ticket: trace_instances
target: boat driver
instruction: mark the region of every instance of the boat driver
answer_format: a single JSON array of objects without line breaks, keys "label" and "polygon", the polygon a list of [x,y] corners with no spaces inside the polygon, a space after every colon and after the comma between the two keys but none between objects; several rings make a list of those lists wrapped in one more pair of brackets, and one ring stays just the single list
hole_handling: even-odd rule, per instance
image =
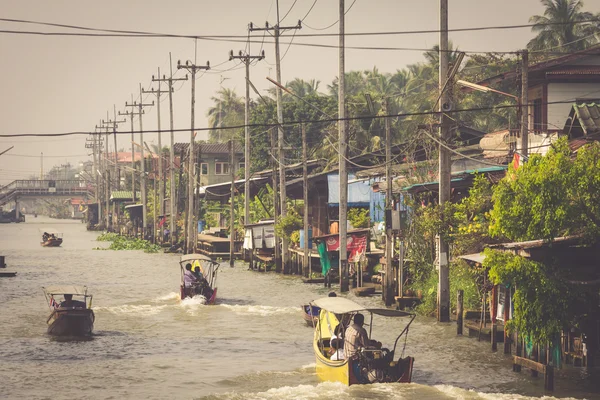
[{"label": "boat driver", "polygon": [[60,308],[85,308],[85,303],[81,301],[74,300],[72,299],[73,295],[71,294],[64,294],[64,299],[60,304]]}]

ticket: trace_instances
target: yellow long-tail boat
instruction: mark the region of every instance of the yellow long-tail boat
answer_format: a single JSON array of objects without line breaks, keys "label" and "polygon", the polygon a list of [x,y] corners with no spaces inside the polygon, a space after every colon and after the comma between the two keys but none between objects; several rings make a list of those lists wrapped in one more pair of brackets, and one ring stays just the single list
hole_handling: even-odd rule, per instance
[{"label": "yellow long-tail boat", "polygon": [[[415,318],[415,314],[402,311],[382,308],[368,308],[348,299],[339,297],[327,297],[312,301],[310,305],[321,308],[318,321],[315,325],[313,347],[316,359],[316,373],[320,380],[325,381],[341,382],[346,385],[396,382],[407,383],[411,382],[414,357],[403,357],[404,349],[410,325]],[[338,358],[345,358],[343,350],[338,348],[342,346],[344,332],[356,313],[369,314],[372,324],[374,314],[390,318],[406,317],[411,318],[396,339],[392,350],[377,346],[360,348],[352,359],[334,359]],[[406,339],[400,355],[395,358],[398,341],[403,335]],[[337,351],[331,347],[336,347],[335,342],[339,343]],[[331,354],[336,354],[333,360]]]}]

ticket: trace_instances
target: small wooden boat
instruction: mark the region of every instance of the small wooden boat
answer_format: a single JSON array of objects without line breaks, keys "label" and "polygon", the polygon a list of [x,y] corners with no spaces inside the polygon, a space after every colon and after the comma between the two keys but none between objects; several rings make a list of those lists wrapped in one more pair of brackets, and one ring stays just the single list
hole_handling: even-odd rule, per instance
[{"label": "small wooden boat", "polygon": [[[51,286],[43,289],[51,311],[51,313],[47,320],[48,327],[47,333],[54,336],[87,336],[91,335],[95,318],[94,312],[91,308],[92,299],[92,295],[88,294],[86,286]],[[64,300],[59,303],[53,297],[59,295],[64,295]],[[73,296],[82,300],[73,300]]]},{"label": "small wooden boat", "polygon": [[43,232],[41,245],[44,247],[57,247],[61,246],[62,242],[63,242],[62,233],[52,230],[47,230]]},{"label": "small wooden boat", "polygon": [[[209,257],[201,254],[188,254],[181,256],[180,263],[181,275],[180,292],[181,299],[190,298],[197,296],[203,296],[206,300],[206,304],[214,304],[217,296],[217,288],[216,284],[217,278],[217,271],[220,265]],[[189,263],[191,270],[195,277],[192,282],[186,283],[185,275]]]},{"label": "small wooden boat", "polygon": [[313,327],[318,323],[319,318],[320,308],[315,306],[311,306],[310,304],[304,304],[306,305],[302,305],[303,317],[306,322],[307,325]]},{"label": "small wooden boat", "polygon": [[[315,328],[313,343],[313,348],[316,358],[316,373],[320,380],[340,382],[346,385],[377,383],[411,383],[414,357],[396,357],[396,347],[400,338],[405,335],[405,345],[409,326],[415,318],[415,314],[396,310],[372,308],[365,307],[348,299],[339,297],[327,297],[311,302],[311,306],[321,308],[318,322]],[[392,350],[368,346],[360,349],[354,359],[331,360],[329,356],[334,337],[339,343],[342,340],[336,338],[335,332],[343,332],[356,313],[370,314],[371,321],[369,326],[373,326],[373,314],[388,317],[411,317],[409,321],[396,339]],[[341,324],[341,329],[337,326]]]}]

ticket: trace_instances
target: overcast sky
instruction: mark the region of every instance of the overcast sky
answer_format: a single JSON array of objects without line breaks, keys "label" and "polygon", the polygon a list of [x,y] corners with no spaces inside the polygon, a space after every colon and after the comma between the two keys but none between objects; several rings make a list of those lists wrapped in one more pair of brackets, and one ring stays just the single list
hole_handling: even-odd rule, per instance
[{"label": "overcast sky", "polygon": [[[0,33],[0,75],[2,80],[0,142],[0,152],[11,146],[12,150],[0,157],[0,185],[40,173],[42,151],[45,172],[52,166],[91,159],[85,146],[85,136],[16,138],[6,138],[1,135],[29,133],[46,134],[80,131],[92,132],[101,119],[113,118],[113,107],[124,113],[126,101],[139,100],[139,84],[148,89],[152,88],[152,75],[169,74],[169,52],[176,72],[176,60],[193,61],[202,66],[209,60],[213,68],[196,81],[196,128],[202,128],[208,125],[206,113],[220,85],[244,94],[244,68],[227,59],[229,51],[236,53],[246,46],[243,38],[223,41],[176,38],[148,38],[48,36]],[[262,27],[266,21],[276,24],[275,0],[171,0],[52,0],[0,0],[1,18],[71,25],[93,28],[184,35],[227,35],[246,36],[249,21]],[[439,0],[351,0],[346,0],[346,7],[353,5],[346,15],[346,32],[376,32],[438,29],[439,25]],[[449,28],[527,24],[530,16],[544,13],[539,0],[449,0]],[[290,47],[290,37],[282,39],[282,82],[296,78],[320,80],[323,93],[338,74],[338,50],[301,46],[300,43],[337,44],[336,37],[295,37]],[[314,30],[332,25],[338,18],[338,0],[318,0],[309,14],[314,0],[280,0],[280,16],[287,15],[280,26],[292,26],[303,18],[303,28],[298,34],[337,33],[337,24],[326,30]],[[511,51],[523,48],[532,36],[530,28],[452,33],[449,38],[462,50],[477,51]],[[346,71],[376,68],[383,72],[394,72],[412,63],[423,61],[422,51],[346,50]],[[428,48],[438,43],[438,33],[376,36],[347,37],[346,46]],[[191,85],[189,81],[177,84],[174,96],[175,129],[190,129]],[[275,76],[274,46],[268,35],[263,45],[267,58],[251,68],[251,79],[261,92],[270,86],[264,77]],[[47,32],[83,32],[64,28],[0,21],[0,30]],[[157,107],[148,107],[143,118],[143,130],[157,130]],[[168,129],[168,96],[161,96],[161,128]],[[250,52],[256,55],[261,48],[262,32],[254,32]],[[600,9],[600,0],[585,0],[585,10],[597,13]],[[119,137],[118,148],[130,148],[129,135]],[[157,144],[157,134],[146,134],[144,140],[149,144]],[[189,141],[189,133],[176,133],[176,141]],[[123,131],[131,129],[128,121],[119,127]],[[169,144],[169,134],[163,133],[163,144]],[[145,95],[144,104],[157,96]],[[199,133],[199,139],[206,138],[205,133]],[[175,77],[184,77],[180,70]]]}]

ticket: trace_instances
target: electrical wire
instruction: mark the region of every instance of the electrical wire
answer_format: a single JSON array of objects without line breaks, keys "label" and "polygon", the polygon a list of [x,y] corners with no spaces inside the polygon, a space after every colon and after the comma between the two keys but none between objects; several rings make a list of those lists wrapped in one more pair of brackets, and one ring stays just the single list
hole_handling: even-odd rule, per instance
[{"label": "electrical wire", "polygon": [[[418,112],[392,114],[369,116],[363,116],[340,118],[332,118],[316,120],[299,120],[282,123],[283,126],[290,126],[309,123],[328,123],[342,121],[354,121],[370,119],[397,118],[416,116],[439,115],[439,111],[424,111]],[[89,135],[93,136],[104,135],[107,133],[97,133],[85,131],[73,131],[75,132],[51,133],[41,134],[37,133],[21,134],[6,134],[0,135],[0,139],[12,137],[57,137],[66,136]],[[505,105],[489,107],[479,107],[455,110],[444,112],[446,114],[452,114],[465,112],[488,111],[502,109],[518,108],[520,106],[516,105]],[[245,128],[246,124],[217,127],[203,127],[193,128],[197,131],[203,131],[227,129],[236,129]],[[251,128],[256,127],[276,127],[280,124],[275,123],[266,123],[248,124],[247,126]],[[539,104],[544,105],[567,104],[571,104],[576,100],[567,100],[565,101],[553,101]],[[141,132],[139,131],[123,131],[115,133],[122,135]],[[190,128],[184,129],[174,129],[173,132],[189,132]],[[144,130],[141,133],[158,133],[158,130]]]},{"label": "electrical wire", "polygon": [[297,0],[294,0],[294,1],[290,8],[286,13],[280,20],[279,23],[282,23],[292,10],[296,4]]},{"label": "electrical wire", "polygon": [[314,0],[313,4],[311,6],[308,11],[302,19],[301,20],[303,24],[304,22],[304,21],[311,12],[314,7],[316,4],[318,0]]},{"label": "electrical wire", "polygon": [[[310,29],[319,31],[326,30],[336,25],[339,21],[339,19],[335,21],[335,22],[328,26],[323,28],[315,28],[308,26],[302,19],[303,24]],[[352,4],[349,7],[344,13],[344,17],[347,14],[354,5],[356,2],[356,0],[354,0]],[[329,36],[331,34],[322,34],[325,36]],[[313,5],[314,7],[314,2]]]}]

